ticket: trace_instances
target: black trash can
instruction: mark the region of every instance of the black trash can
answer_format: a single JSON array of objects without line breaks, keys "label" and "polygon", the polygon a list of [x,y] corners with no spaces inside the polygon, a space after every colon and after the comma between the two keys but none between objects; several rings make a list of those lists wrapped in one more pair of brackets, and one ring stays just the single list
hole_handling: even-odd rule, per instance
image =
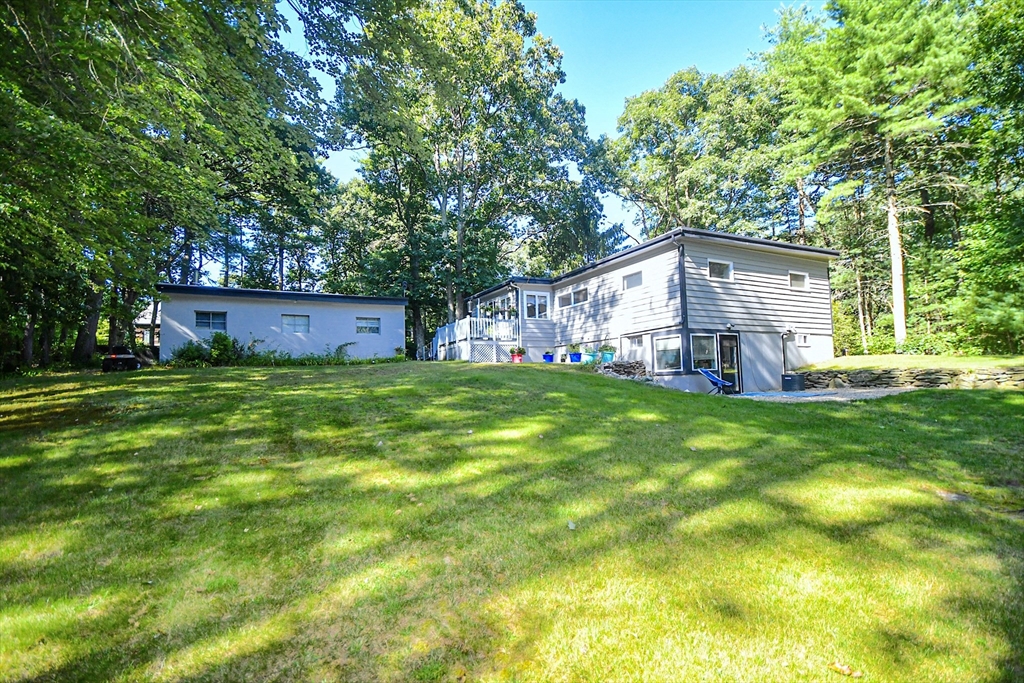
[{"label": "black trash can", "polygon": [[802,374],[783,374],[781,385],[783,391],[801,391],[805,390],[805,376]]}]

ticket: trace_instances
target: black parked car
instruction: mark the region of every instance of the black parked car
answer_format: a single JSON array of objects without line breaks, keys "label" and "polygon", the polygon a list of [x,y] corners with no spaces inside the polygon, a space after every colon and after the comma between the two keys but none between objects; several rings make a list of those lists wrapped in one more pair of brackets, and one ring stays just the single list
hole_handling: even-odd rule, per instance
[{"label": "black parked car", "polygon": [[138,370],[141,366],[140,362],[128,347],[122,346],[114,346],[103,356],[102,367],[103,372],[110,372],[116,370]]}]

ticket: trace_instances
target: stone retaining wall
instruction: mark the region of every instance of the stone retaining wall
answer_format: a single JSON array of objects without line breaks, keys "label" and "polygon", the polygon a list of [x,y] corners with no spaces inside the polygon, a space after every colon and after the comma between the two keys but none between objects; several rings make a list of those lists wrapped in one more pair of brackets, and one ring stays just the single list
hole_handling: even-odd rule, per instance
[{"label": "stone retaining wall", "polygon": [[802,373],[805,377],[805,384],[808,389],[821,389],[830,387],[837,378],[845,386],[861,388],[900,387],[982,389],[1024,389],[1024,367],[980,370],[928,369],[897,369],[875,370],[825,370]]}]

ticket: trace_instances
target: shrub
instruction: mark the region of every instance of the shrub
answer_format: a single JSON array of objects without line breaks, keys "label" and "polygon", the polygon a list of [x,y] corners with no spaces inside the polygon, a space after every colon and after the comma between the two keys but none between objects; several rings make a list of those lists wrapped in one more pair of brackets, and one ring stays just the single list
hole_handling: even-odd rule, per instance
[{"label": "shrub", "polygon": [[210,365],[210,349],[205,345],[198,341],[189,340],[184,344],[173,349],[169,364],[179,367],[204,367]]},{"label": "shrub", "polygon": [[223,332],[216,332],[207,340],[189,341],[173,350],[169,365],[179,367],[240,366],[258,367],[355,365],[397,362],[406,360],[404,354],[398,353],[392,357],[376,357],[368,359],[353,359],[346,350],[356,342],[348,342],[338,345],[332,352],[326,347],[323,354],[308,353],[297,356],[275,349],[258,351],[257,346],[264,340],[251,340],[245,344]]}]

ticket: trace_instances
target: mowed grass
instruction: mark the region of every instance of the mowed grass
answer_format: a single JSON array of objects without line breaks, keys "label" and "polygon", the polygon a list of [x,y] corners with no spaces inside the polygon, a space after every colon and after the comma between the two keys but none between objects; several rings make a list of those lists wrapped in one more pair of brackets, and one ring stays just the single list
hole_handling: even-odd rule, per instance
[{"label": "mowed grass", "polygon": [[988,370],[1013,367],[1019,368],[1024,367],[1024,356],[951,356],[896,354],[882,354],[838,357],[834,359],[805,367],[803,370],[850,370],[873,369],[941,369],[966,371],[975,370]]},{"label": "mowed grass", "polygon": [[[198,681],[203,680],[478,681],[842,681],[827,665],[838,659],[876,681],[1019,681],[1024,679],[1024,517],[1024,393],[1003,391],[924,391],[855,404],[772,404],[687,394],[558,367],[407,363],[353,368],[221,369],[39,378],[0,385],[0,679],[8,681]],[[941,493],[965,494],[970,499],[950,503]]]}]

